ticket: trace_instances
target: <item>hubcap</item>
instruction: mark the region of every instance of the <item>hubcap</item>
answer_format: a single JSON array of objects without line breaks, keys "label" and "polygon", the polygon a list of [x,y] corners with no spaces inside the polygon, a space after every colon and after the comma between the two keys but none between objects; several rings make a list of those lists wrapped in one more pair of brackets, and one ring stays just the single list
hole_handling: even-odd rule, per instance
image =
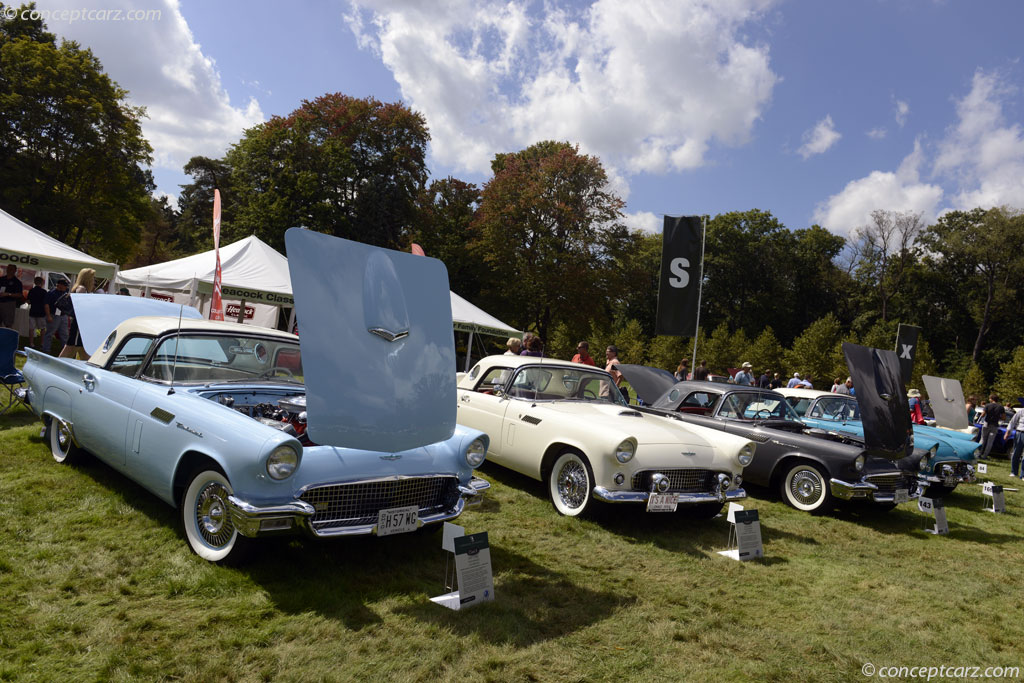
[{"label": "hubcap", "polygon": [[68,450],[70,442],[70,434],[66,427],[62,424],[57,425],[57,440],[59,449],[62,453],[66,453]]},{"label": "hubcap", "polygon": [[819,501],[823,493],[823,485],[821,479],[816,473],[805,470],[803,470],[793,475],[789,489],[794,499],[803,505],[811,505]]},{"label": "hubcap", "polygon": [[586,499],[587,491],[587,473],[580,463],[571,460],[563,466],[558,474],[557,483],[559,496],[565,505],[572,508],[579,508]]},{"label": "hubcap", "polygon": [[229,494],[225,488],[219,483],[211,482],[205,486],[197,497],[196,504],[196,517],[199,533],[208,544],[214,547],[224,546],[232,537],[234,530],[227,508],[226,499]]}]

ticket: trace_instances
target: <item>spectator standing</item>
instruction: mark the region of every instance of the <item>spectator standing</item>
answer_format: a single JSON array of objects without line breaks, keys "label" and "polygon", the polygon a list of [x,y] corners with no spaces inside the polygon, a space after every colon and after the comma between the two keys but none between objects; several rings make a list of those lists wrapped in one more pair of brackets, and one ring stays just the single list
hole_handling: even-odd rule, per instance
[{"label": "spectator standing", "polygon": [[798,388],[809,389],[813,389],[812,376],[808,374],[808,375],[801,380],[796,386]]},{"label": "spectator standing", "polygon": [[680,362],[674,374],[675,379],[678,381],[685,381],[689,378],[689,374],[688,361],[684,357]]},{"label": "spectator standing", "polygon": [[753,384],[752,365],[748,361],[741,364],[741,370],[735,374],[734,381],[736,385],[750,386]]},{"label": "spectator standing", "polygon": [[526,348],[519,353],[522,356],[543,357],[543,345],[542,340],[537,336],[531,334],[528,341],[524,340]]},{"label": "spectator standing", "polygon": [[[70,318],[68,336],[68,341],[60,353],[60,357],[67,357],[84,359],[88,357],[84,348],[71,299],[69,295]],[[95,270],[90,268],[82,268],[79,273],[71,293],[92,293],[95,289]]]},{"label": "spectator standing", "polygon": [[507,349],[504,355],[519,355],[522,348],[522,343],[520,339],[514,337],[510,337],[506,343]]},{"label": "spectator standing", "polygon": [[783,383],[780,377],[780,373],[775,372],[769,384],[769,389],[776,389],[781,388]]},{"label": "spectator standing", "polygon": [[985,447],[981,459],[987,459],[998,435],[998,430],[999,424],[1004,414],[1004,409],[997,394],[993,393],[989,397],[990,402],[983,407],[981,416],[983,423],[981,434],[981,443]]},{"label": "spectator standing", "polygon": [[766,368],[760,377],[759,376],[758,385],[759,388],[767,389],[771,388],[771,370]]},{"label": "spectator standing", "polygon": [[799,372],[794,372],[793,376],[788,382],[786,386],[788,388],[794,388],[798,386],[801,382],[801,376]]},{"label": "spectator standing", "polygon": [[16,277],[17,271],[17,266],[9,263],[6,268],[6,276],[0,279],[0,327],[13,328],[15,317],[15,310],[22,300],[23,292],[21,281]]},{"label": "spectator standing", "polygon": [[[41,345],[45,332],[47,320],[46,321],[45,305],[47,293],[43,286],[44,281],[42,277],[36,276],[34,279],[34,286],[27,295],[27,299],[30,306],[29,315],[29,336],[30,344],[35,348],[41,348],[37,344]],[[39,332],[40,341],[36,342],[36,332]]]},{"label": "spectator standing", "polygon": [[852,395],[853,393],[852,389],[853,385],[852,378],[848,377],[845,382],[835,389],[835,393],[840,394],[848,395]]},{"label": "spectator standing", "polygon": [[56,282],[54,289],[48,292],[44,304],[44,312],[46,325],[42,341],[42,351],[47,354],[51,353],[52,338],[56,335],[62,349],[68,340],[68,325],[69,315],[72,309],[68,289],[68,282],[62,278]]},{"label": "spectator standing", "polygon": [[967,400],[965,407],[967,414],[969,423],[973,425],[977,418],[977,407],[979,399],[976,396],[972,395]]},{"label": "spectator standing", "polygon": [[706,381],[708,377],[708,371],[705,360],[701,360],[698,366],[693,373],[693,379],[696,381]]},{"label": "spectator standing", "polygon": [[592,366],[596,366],[595,362],[589,354],[589,343],[585,341],[582,341],[577,344],[576,353],[572,358],[572,362],[584,364]]},{"label": "spectator standing", "polygon": [[922,407],[921,398],[921,392],[917,389],[911,388],[907,394],[912,423],[921,425],[925,424]]},{"label": "spectator standing", "polygon": [[830,390],[831,393],[838,393],[839,388],[842,384],[840,378],[835,378],[832,386]]},{"label": "spectator standing", "polygon": [[1011,477],[1020,477],[1021,471],[1022,452],[1024,452],[1024,431],[1022,431],[1024,419],[1024,409],[1018,409],[1014,414],[1006,428],[1004,440],[1009,440],[1012,431],[1015,434],[1013,438],[1013,446],[1011,460]]},{"label": "spectator standing", "polygon": [[[606,372],[610,373],[614,381],[616,388],[621,384],[623,377],[622,373],[618,371],[616,367],[620,362],[617,355],[618,351],[617,347],[613,345],[609,345],[606,349],[606,357],[607,363],[605,367]],[[610,388],[603,383],[598,395],[605,397],[610,395]]]}]

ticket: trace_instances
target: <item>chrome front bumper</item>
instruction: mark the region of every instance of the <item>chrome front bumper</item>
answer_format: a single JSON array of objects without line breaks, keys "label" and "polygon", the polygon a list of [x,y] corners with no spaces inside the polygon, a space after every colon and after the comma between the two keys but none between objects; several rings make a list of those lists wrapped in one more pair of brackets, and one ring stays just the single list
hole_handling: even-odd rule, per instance
[{"label": "chrome front bumper", "polygon": [[[955,477],[957,483],[972,483],[976,480],[975,473],[975,469],[973,465],[967,465],[967,474],[962,476],[952,473],[952,476]],[[947,477],[936,473],[928,474],[920,473],[919,478],[922,482],[942,484],[945,484]],[[942,464],[937,468],[942,471]]]},{"label": "chrome front bumper", "polygon": [[[367,524],[337,527],[317,530],[309,523],[316,511],[311,504],[298,500],[280,505],[256,506],[231,494],[228,498],[228,506],[232,521],[239,534],[248,537],[255,537],[285,534],[300,531],[316,537],[328,537],[376,534],[376,524]],[[454,507],[442,512],[420,517],[417,521],[417,528],[457,518],[466,508],[482,501],[483,493],[490,488],[490,482],[473,476],[467,486],[458,486],[460,496]]]},{"label": "chrome front bumper", "polygon": [[[674,494],[677,498],[677,504],[723,503],[731,501],[743,500],[748,496],[743,488],[737,488],[718,493],[682,493]],[[601,486],[596,486],[593,490],[594,499],[610,503],[646,503],[652,493],[639,491],[613,491]]]},{"label": "chrome front bumper", "polygon": [[[842,500],[869,500],[876,503],[895,503],[895,493],[881,492],[878,486],[866,481],[848,482],[833,477],[830,481],[830,489],[833,496]],[[908,490],[908,498],[912,500],[919,497],[919,487],[914,486],[912,490]]]}]

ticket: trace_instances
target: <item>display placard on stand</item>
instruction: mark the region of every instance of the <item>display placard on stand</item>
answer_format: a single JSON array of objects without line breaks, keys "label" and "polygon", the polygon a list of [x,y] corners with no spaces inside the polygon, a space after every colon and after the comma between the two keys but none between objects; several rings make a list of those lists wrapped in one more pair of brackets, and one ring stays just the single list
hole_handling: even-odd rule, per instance
[{"label": "display placard on stand", "polygon": [[978,462],[976,471],[980,474],[986,474],[987,472],[987,464],[983,463],[979,463]]},{"label": "display placard on stand", "polygon": [[731,524],[729,541],[730,549],[717,553],[735,560],[744,561],[763,557],[763,548],[762,544],[758,510],[745,510],[738,504],[730,503],[727,519]]},{"label": "display placard on stand", "polygon": [[932,528],[928,528],[928,517],[925,518],[925,532],[939,535],[947,535],[949,531],[944,502],[942,498],[934,498],[920,497],[918,500],[918,509],[926,514],[931,515],[934,520],[934,524]]},{"label": "display placard on stand", "polygon": [[991,482],[986,482],[983,486],[983,494],[992,498],[992,507],[985,506],[985,510],[990,512],[999,513],[1005,513],[1006,511],[1004,491],[1003,486],[994,484]]},{"label": "display placard on stand", "polygon": [[465,536],[464,530],[461,526],[445,523],[442,547],[446,552],[454,553],[454,577],[449,572],[449,565],[446,564],[446,588],[449,592],[443,595],[431,598],[431,601],[454,610],[460,609],[494,599],[493,579],[487,531]]}]

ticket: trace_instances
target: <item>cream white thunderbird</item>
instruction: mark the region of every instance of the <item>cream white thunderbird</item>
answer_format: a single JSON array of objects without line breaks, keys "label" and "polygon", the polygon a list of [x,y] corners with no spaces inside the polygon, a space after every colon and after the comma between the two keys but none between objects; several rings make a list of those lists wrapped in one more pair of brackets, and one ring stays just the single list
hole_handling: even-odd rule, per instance
[{"label": "cream white thunderbird", "polygon": [[458,383],[458,423],[485,432],[490,436],[489,460],[546,483],[556,511],[572,517],[587,512],[594,500],[615,503],[646,503],[648,511],[674,511],[678,505],[688,506],[696,517],[714,517],[725,502],[746,498],[741,473],[754,457],[755,444],[748,439],[643,413],[629,407],[607,372],[587,365],[530,357],[499,355],[482,358]]}]

